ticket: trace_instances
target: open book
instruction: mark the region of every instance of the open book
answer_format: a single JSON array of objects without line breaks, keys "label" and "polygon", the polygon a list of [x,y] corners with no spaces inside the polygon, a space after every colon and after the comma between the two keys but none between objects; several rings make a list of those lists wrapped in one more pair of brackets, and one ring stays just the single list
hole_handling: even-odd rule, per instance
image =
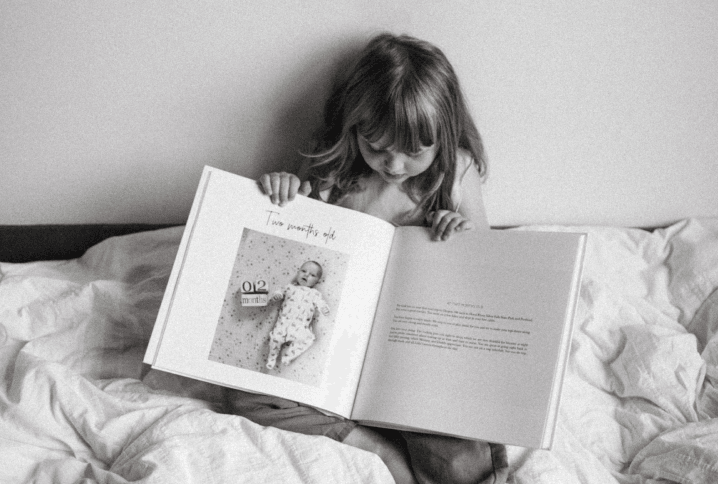
[{"label": "open book", "polygon": [[[154,368],[232,388],[279,396],[374,426],[407,429],[537,448],[550,448],[569,348],[585,243],[585,234],[500,230],[475,230],[455,235],[447,241],[432,241],[429,228],[396,226],[374,217],[300,196],[282,208],[270,203],[255,181],[212,168],[205,167],[145,357]],[[302,268],[309,268],[315,279],[306,278]]]}]

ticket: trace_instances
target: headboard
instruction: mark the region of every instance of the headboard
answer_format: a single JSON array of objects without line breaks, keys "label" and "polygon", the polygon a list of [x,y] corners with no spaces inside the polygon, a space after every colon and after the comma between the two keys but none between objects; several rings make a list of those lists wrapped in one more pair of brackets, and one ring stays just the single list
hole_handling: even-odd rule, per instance
[{"label": "headboard", "polygon": [[69,225],[0,225],[0,262],[20,263],[41,260],[60,260],[76,258],[82,256],[87,249],[107,238],[149,230],[153,230],[173,226],[169,224],[73,224]]}]

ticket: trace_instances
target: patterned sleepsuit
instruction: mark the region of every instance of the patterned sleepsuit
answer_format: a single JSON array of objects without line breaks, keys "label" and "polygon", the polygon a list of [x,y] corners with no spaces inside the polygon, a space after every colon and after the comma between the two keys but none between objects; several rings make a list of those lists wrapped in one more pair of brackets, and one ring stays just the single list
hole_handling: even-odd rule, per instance
[{"label": "patterned sleepsuit", "polygon": [[314,343],[315,336],[310,327],[316,311],[319,311],[325,315],[329,315],[329,307],[318,290],[310,287],[289,284],[282,290],[278,290],[273,294],[272,299],[284,299],[274,328],[269,335],[269,353],[266,367],[270,369],[275,367],[277,358],[284,345],[285,348],[281,360],[283,364],[287,365],[304,352]]}]

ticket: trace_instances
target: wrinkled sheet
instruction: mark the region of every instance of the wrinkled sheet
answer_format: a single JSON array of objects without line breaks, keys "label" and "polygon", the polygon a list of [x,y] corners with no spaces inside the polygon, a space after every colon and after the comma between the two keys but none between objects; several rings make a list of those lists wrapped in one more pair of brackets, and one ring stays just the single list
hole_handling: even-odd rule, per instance
[{"label": "wrinkled sheet", "polygon": [[91,248],[81,259],[23,264],[0,263],[0,370],[3,376],[0,388],[0,483],[169,483],[335,483],[394,482],[378,456],[320,437],[306,436],[258,426],[248,420],[214,411],[220,396],[218,388],[154,371],[144,374],[142,359],[183,230],[175,228],[109,239]]},{"label": "wrinkled sheet", "polygon": [[531,451],[515,448],[508,449],[517,483],[635,484],[677,482],[684,484],[718,483],[718,290],[718,219],[682,221],[667,228],[651,232],[607,227],[535,227],[541,229],[585,231],[589,234],[579,303],[555,440],[551,451]]},{"label": "wrinkled sheet", "polygon": [[[311,437],[260,427],[242,418],[214,412],[220,395],[216,387],[152,370],[145,375],[141,362],[182,231],[181,227],[109,239],[92,248],[79,260],[0,265],[0,368],[4,375],[0,400],[0,482],[76,483],[175,482],[303,482],[313,483],[392,482],[379,458],[322,437]],[[522,227],[518,230],[553,230],[587,232],[589,236],[573,341],[553,448],[549,451],[508,448],[513,477],[517,484],[635,484],[675,482],[697,484],[718,482],[718,240],[718,219],[691,219],[654,232],[614,227]]]}]

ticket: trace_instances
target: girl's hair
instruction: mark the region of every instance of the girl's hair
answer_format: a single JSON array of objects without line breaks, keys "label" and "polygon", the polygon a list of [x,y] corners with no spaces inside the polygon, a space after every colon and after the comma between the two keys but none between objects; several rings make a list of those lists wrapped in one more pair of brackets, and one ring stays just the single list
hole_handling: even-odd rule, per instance
[{"label": "girl's hair", "polygon": [[405,35],[380,34],[369,42],[346,77],[337,83],[325,107],[323,128],[316,138],[308,173],[312,186],[312,196],[318,198],[320,192],[331,188],[329,202],[336,202],[345,195],[359,188],[358,181],[372,171],[363,158],[356,143],[358,134],[373,143],[385,136],[396,151],[414,153],[422,147],[436,144],[438,149],[435,160],[425,172],[408,180],[409,195],[418,205],[417,210],[454,209],[451,196],[456,171],[457,149],[462,148],[470,153],[481,177],[486,175],[486,162],[481,138],[468,110],[453,68],[441,50],[427,42]]}]

